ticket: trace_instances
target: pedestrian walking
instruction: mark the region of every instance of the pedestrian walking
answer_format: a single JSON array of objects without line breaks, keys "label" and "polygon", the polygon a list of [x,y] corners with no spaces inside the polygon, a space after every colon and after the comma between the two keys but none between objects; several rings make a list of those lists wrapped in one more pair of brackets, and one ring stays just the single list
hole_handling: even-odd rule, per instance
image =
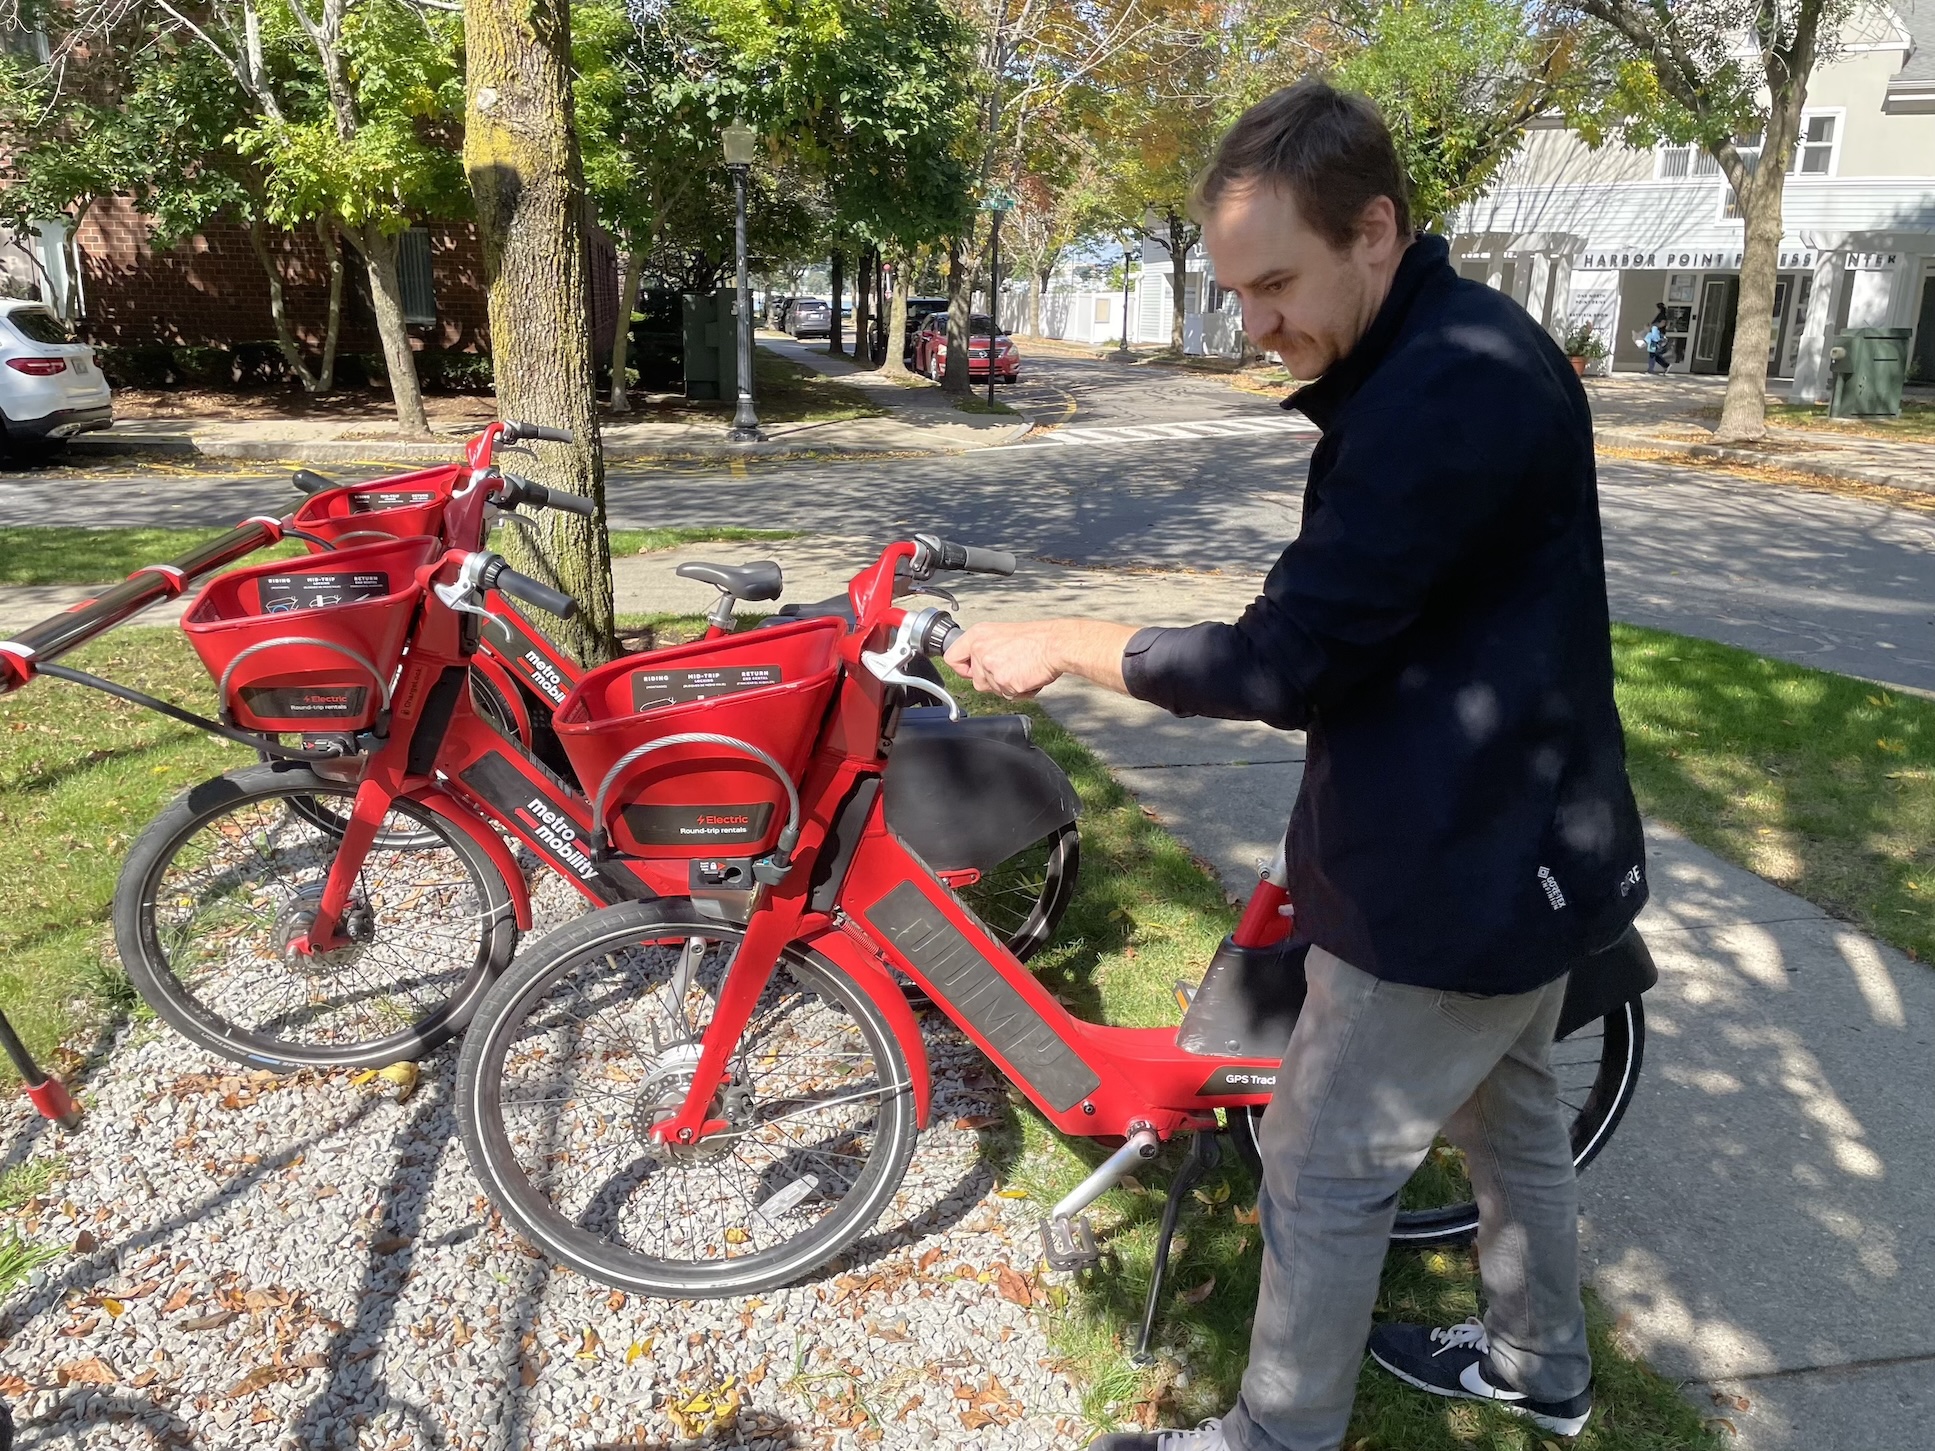
[{"label": "pedestrian walking", "polygon": [[1648,359],[1647,373],[1650,377],[1656,372],[1665,373],[1670,371],[1670,359],[1667,354],[1667,345],[1663,325],[1666,315],[1663,305],[1656,314],[1641,340]]},{"label": "pedestrian walking", "polygon": [[[1246,334],[1309,383],[1285,401],[1319,425],[1299,531],[1240,620],[1169,629],[1070,619],[970,626],[947,655],[980,689],[1030,696],[1066,672],[1186,715],[1258,720],[1307,733],[1306,770],[1285,841],[1298,936],[1308,942],[1308,994],[1261,1130],[1263,1275],[1241,1395],[1226,1417],[1194,1430],[1103,1435],[1095,1451],[1335,1451],[1345,1435],[1364,1350],[1401,1379],[1436,1394],[1496,1401],[1559,1435],[1577,1435],[1591,1414],[1591,1368],[1579,1288],[1576,1180],[1548,1053],[1572,965],[1618,938],[1646,899],[1643,846],[1616,714],[1590,416],[1584,389],[1553,339],[1507,296],[1457,276],[1444,239],[1413,233],[1406,179],[1383,120],[1369,101],[1310,78],[1259,102],[1225,136],[1193,199],[1219,284],[1239,295]],[[1484,1319],[1453,1327],[1371,1322],[1399,1191],[1442,1131],[1465,1152],[1479,1207]]]}]

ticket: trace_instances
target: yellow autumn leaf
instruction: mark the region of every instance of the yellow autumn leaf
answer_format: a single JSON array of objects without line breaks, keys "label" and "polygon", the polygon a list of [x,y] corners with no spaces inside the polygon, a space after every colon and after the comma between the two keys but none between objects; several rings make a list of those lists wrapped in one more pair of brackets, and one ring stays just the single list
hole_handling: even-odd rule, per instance
[{"label": "yellow autumn leaf", "polygon": [[349,1081],[352,1086],[360,1087],[368,1084],[375,1080],[377,1074],[376,1070],[366,1069],[352,1075]]},{"label": "yellow autumn leaf", "polygon": [[749,1242],[751,1238],[750,1233],[742,1227],[733,1226],[728,1228],[725,1232],[724,1238],[728,1244],[739,1245]]},{"label": "yellow autumn leaf", "polygon": [[1026,1191],[1018,1188],[1005,1188],[997,1191],[997,1196],[1009,1199],[1025,1199],[1029,1196]]},{"label": "yellow autumn leaf", "polygon": [[381,1069],[378,1076],[396,1088],[396,1099],[400,1102],[406,1099],[414,1092],[419,1080],[419,1070],[416,1062],[404,1061]]},{"label": "yellow autumn leaf", "polygon": [[625,1364],[630,1365],[643,1356],[649,1354],[655,1342],[655,1337],[648,1337],[642,1341],[635,1341],[630,1344],[625,1355]]},{"label": "yellow autumn leaf", "polygon": [[601,1343],[596,1331],[590,1327],[586,1327],[582,1333],[582,1343],[576,1354],[576,1358],[588,1360],[596,1359]]},{"label": "yellow autumn leaf", "polygon": [[122,1301],[111,1297],[103,1297],[100,1302],[101,1306],[111,1318],[118,1318],[124,1311],[126,1307]]}]

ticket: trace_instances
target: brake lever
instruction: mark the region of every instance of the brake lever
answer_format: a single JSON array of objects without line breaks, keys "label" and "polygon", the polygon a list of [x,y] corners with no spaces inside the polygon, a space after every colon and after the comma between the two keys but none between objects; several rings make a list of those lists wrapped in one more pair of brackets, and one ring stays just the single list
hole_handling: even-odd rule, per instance
[{"label": "brake lever", "polygon": [[861,660],[868,670],[883,682],[909,688],[936,699],[948,708],[950,721],[958,721],[962,715],[959,705],[944,688],[929,681],[908,675],[902,667],[921,654],[919,642],[934,611],[928,609],[905,616],[891,645],[884,651],[861,651]]},{"label": "brake lever", "polygon": [[916,582],[904,590],[897,590],[896,596],[900,598],[919,596],[931,597],[941,600],[951,609],[959,609],[959,600],[951,591],[933,584]]},{"label": "brake lever", "polygon": [[474,601],[481,592],[481,573],[496,556],[487,551],[477,550],[467,555],[456,580],[449,584],[433,584],[432,589],[439,600],[454,612],[474,613],[488,621],[490,614]]}]

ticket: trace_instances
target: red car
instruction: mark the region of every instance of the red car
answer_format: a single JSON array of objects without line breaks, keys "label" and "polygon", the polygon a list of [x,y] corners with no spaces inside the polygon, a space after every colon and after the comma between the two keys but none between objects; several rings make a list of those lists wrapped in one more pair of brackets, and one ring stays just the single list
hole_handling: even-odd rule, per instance
[{"label": "red car", "polygon": [[[947,313],[939,312],[926,318],[914,336],[912,362],[914,370],[937,382],[944,376],[947,353]],[[972,315],[969,321],[969,373],[971,379],[986,380],[990,364],[989,358],[992,321],[985,315]],[[1020,356],[1009,336],[1002,334],[992,338],[994,375],[1001,383],[1012,384],[1018,381]]]}]

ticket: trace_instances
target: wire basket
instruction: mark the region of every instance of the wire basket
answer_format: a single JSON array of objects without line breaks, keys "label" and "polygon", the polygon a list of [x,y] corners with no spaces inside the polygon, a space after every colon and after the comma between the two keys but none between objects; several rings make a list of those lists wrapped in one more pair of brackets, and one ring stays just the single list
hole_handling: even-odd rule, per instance
[{"label": "wire basket", "polygon": [[559,708],[552,725],[594,807],[594,828],[603,828],[616,851],[641,857],[753,856],[775,844],[787,820],[789,797],[811,758],[839,673],[838,645],[846,626],[837,619],[814,619],[615,660],[586,674]]},{"label": "wire basket", "polygon": [[443,511],[466,468],[459,465],[444,465],[397,476],[325,490],[309,497],[297,510],[291,521],[294,527],[343,548],[388,540],[440,535]]},{"label": "wire basket", "polygon": [[273,733],[365,729],[387,705],[389,692],[422,591],[417,572],[444,552],[440,541],[420,536],[239,569],[217,577],[199,595],[181,623],[190,642],[217,683],[223,706],[236,725]]}]

